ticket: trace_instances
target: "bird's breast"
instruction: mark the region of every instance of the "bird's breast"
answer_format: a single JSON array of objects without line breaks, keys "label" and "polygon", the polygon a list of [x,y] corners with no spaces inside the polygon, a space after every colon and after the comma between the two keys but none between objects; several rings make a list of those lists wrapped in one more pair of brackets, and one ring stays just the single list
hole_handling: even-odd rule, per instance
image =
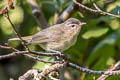
[{"label": "bird's breast", "polygon": [[75,38],[70,39],[72,38],[67,38],[66,40],[62,40],[51,42],[45,44],[41,44],[41,47],[46,50],[50,49],[53,50],[59,51],[63,52],[63,51],[68,49],[69,48],[73,45],[74,45],[77,39],[77,37],[73,37]]}]

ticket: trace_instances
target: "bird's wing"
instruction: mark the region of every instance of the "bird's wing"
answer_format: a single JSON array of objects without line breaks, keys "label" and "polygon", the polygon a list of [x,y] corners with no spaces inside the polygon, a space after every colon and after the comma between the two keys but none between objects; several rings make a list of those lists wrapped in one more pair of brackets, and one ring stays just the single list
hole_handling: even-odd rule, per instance
[{"label": "bird's wing", "polygon": [[27,44],[34,44],[41,43],[45,43],[51,41],[47,35],[46,35],[45,31],[41,31],[37,33],[32,37],[32,40]]},{"label": "bird's wing", "polygon": [[[36,43],[34,44],[40,43],[38,44],[43,43],[56,41],[56,39],[60,39],[61,35],[62,31],[61,33],[61,28],[58,26],[54,27],[50,27],[41,31],[37,33],[33,36],[31,41],[30,42],[31,44],[34,43],[32,44]],[[57,28],[56,29],[56,27],[57,27]]]}]

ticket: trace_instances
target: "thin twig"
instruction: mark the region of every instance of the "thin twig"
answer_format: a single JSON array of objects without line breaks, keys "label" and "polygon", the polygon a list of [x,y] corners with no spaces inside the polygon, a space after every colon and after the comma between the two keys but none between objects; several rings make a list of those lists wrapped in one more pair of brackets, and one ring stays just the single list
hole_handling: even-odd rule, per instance
[{"label": "thin twig", "polygon": [[0,15],[3,14],[5,14],[7,11],[7,6],[3,7],[5,8],[0,9]]},{"label": "thin twig", "polygon": [[[16,50],[18,49],[12,47],[7,44],[9,43],[5,43],[5,46],[9,48],[7,49],[9,49],[16,52],[20,50]],[[1,45],[0,44],[0,46],[1,46]]]},{"label": "thin twig", "polygon": [[26,53],[26,51],[20,51],[16,52],[13,52],[9,54],[5,55],[1,55],[0,57],[0,61],[1,60],[13,57],[18,55],[22,55],[23,53],[23,55],[28,57],[34,60],[35,60],[46,63],[50,63],[54,64],[57,63],[61,63],[63,61],[48,61],[41,59],[37,57],[32,56]]},{"label": "thin twig", "polygon": [[23,54],[26,56],[34,60],[35,60],[45,63],[50,63],[54,64],[58,63],[62,63],[62,61],[48,61],[38,58],[40,57],[35,57],[28,54]]},{"label": "thin twig", "polygon": [[39,6],[36,1],[37,0],[27,0],[27,2],[30,6],[32,11],[32,15],[33,15],[35,19],[42,29],[44,29],[48,27],[49,27],[49,25],[41,10],[39,7]]},{"label": "thin twig", "polygon": [[30,53],[31,53],[42,56],[55,56],[64,57],[68,57],[64,54],[54,53],[46,53],[40,52],[30,51]]},{"label": "thin twig", "polygon": [[55,64],[44,70],[40,73],[37,75],[37,78],[40,80],[50,73],[51,72],[59,69],[64,67],[66,64],[67,63],[60,63],[62,64],[58,63],[56,64]]},{"label": "thin twig", "polygon": [[74,3],[72,4],[65,9],[60,16],[57,21],[56,24],[63,22],[73,15],[74,12],[78,9],[76,5]]},{"label": "thin twig", "polygon": [[103,11],[94,3],[93,4],[96,9],[97,10],[99,11],[97,12],[103,15],[106,15],[118,18],[120,18],[120,16],[118,15],[113,14]]},{"label": "thin twig", "polygon": [[6,13],[8,8],[10,9],[14,9],[13,0],[8,0],[8,5],[1,9],[0,10],[0,15],[3,14],[5,14]]},{"label": "thin twig", "polygon": [[[34,78],[41,79],[43,78],[51,72],[58,69],[62,68],[66,66],[68,66],[78,70],[81,71],[94,74],[101,74],[99,75],[104,74],[108,75],[106,74],[114,75],[120,75],[120,70],[116,71],[107,71],[107,74],[106,71],[96,71],[84,68],[80,67],[77,65],[72,63],[68,63],[68,65],[65,64],[67,63],[57,63],[52,66],[42,71],[37,70],[34,72],[32,71],[34,73],[30,73],[31,71],[24,74],[23,76],[20,76],[24,79],[18,79],[21,80],[28,80],[24,78],[28,78],[31,76],[29,75],[34,75]],[[28,77],[25,76],[26,74],[27,76]],[[118,66],[118,65],[117,64],[117,66]],[[36,72],[37,72],[37,73],[36,74]]]},{"label": "thin twig", "polygon": [[[21,54],[30,58],[34,60],[35,60],[46,63],[54,63],[54,65],[44,70],[39,74],[37,75],[39,79],[43,78],[44,77],[51,72],[58,69],[63,67],[66,66],[66,62],[63,63],[63,61],[47,61],[43,60],[38,57],[31,56],[31,55],[27,53],[30,53],[35,54],[41,56],[58,56],[63,58],[64,57],[66,56],[63,54],[62,55],[55,53],[44,53],[32,51],[30,51],[28,47],[24,41],[21,37],[21,36],[17,31],[14,25],[10,19],[8,12],[8,7],[6,7],[2,10],[1,10],[0,14],[3,13],[5,13],[5,15],[8,20],[12,26],[13,29],[18,38],[22,41],[21,42],[26,49],[26,51],[20,51],[11,47],[7,46],[0,46],[0,48],[3,48],[12,50],[15,51],[10,54],[5,55],[1,55],[0,57],[0,60],[3,59],[12,57],[17,55],[21,55]],[[93,74],[97,74],[112,75],[120,75],[120,70],[112,71],[113,69],[112,70],[104,71],[97,71],[81,67],[77,65],[72,63],[68,63],[68,66],[78,70],[81,71]],[[77,2],[75,2],[77,0],[72,0],[76,3],[74,4],[76,4],[85,9],[93,12],[99,13],[105,15],[107,15],[120,18],[120,16],[105,12],[98,8],[96,4],[94,4],[94,5],[96,9],[96,10],[89,8]],[[7,6],[13,5],[13,3],[9,2],[9,5]],[[74,6],[69,7],[71,8],[71,11],[75,10],[72,8]],[[68,16],[67,14],[67,18],[69,17],[70,17],[70,15]],[[13,0],[8,0],[11,1]],[[65,15],[63,16],[65,17]],[[66,19],[66,18],[63,18],[65,19]]]},{"label": "thin twig", "polygon": [[84,68],[72,63],[68,63],[68,66],[74,69],[76,69],[80,71],[85,72],[91,74],[97,74],[102,75],[100,74],[111,75],[120,75],[120,70],[112,71],[97,71],[85,68]]},{"label": "thin twig", "polygon": [[[42,71],[40,70],[36,70],[34,69],[30,70],[23,75],[19,77],[19,80],[25,80],[36,79],[40,80],[50,73],[54,71],[64,67],[66,64],[67,63],[57,63],[53,65],[46,69]],[[32,77],[31,78],[31,76],[32,76]]]},{"label": "thin twig", "polygon": [[[31,80],[36,79],[36,75],[40,74],[42,71],[42,70],[35,69],[31,69],[29,70],[23,75],[19,77],[19,80]],[[51,76],[55,75],[53,76],[58,76],[59,75],[58,72],[54,71],[53,71],[49,73]],[[54,80],[53,78],[52,80]],[[45,76],[44,75],[44,77],[45,77]],[[50,76],[49,75],[49,77],[50,77]],[[55,80],[56,80],[56,79],[55,78]]]},{"label": "thin twig", "polygon": [[13,1],[14,0],[8,0],[8,5],[10,9],[14,9],[14,5],[12,4],[14,4]]},{"label": "thin twig", "polygon": [[0,45],[0,48],[13,50],[14,51],[16,51],[16,49],[8,46],[4,46]]},{"label": "thin twig", "polygon": [[[16,51],[18,52],[13,52],[9,54],[5,55],[0,55],[0,60],[9,58],[19,55],[23,55],[28,57],[34,60],[35,60],[46,63],[50,63],[54,64],[57,63],[61,63],[63,61],[48,61],[38,58],[40,57],[35,57],[28,54],[30,52],[26,51]],[[7,49],[11,49],[9,47],[5,47]]]},{"label": "thin twig", "polygon": [[23,51],[19,51],[17,52],[13,52],[9,54],[5,55],[0,55],[0,60],[13,57],[17,55],[25,54],[25,52]]},{"label": "thin twig", "polygon": [[[72,69],[76,69],[80,71],[89,73],[90,74],[99,74],[102,75],[100,74],[111,75],[120,75],[120,70],[112,71],[97,71],[85,68],[84,68],[72,63],[68,63],[68,66],[74,68]],[[4,55],[0,56],[0,60],[3,59],[12,57],[18,55],[24,54],[26,56],[35,60],[37,60],[41,62],[48,63],[60,63],[63,61],[52,61],[54,62],[49,61],[45,61],[40,59],[36,57],[31,56],[27,54],[29,52],[27,51],[17,51],[19,52],[14,52],[10,54],[6,55]]]},{"label": "thin twig", "polygon": [[43,29],[44,29],[50,26],[44,16],[41,10],[39,9],[34,9],[33,11],[32,9],[32,14],[40,27]]},{"label": "thin twig", "polygon": [[[29,53],[30,53],[29,51],[20,51],[16,49],[11,47],[6,44],[8,46],[4,46],[0,45],[0,48],[7,49],[15,51],[16,52],[13,52],[9,54],[5,55],[1,55],[0,58],[0,60],[12,57],[14,56],[23,54],[23,55],[33,59],[34,60],[35,60],[46,63],[55,63],[53,64],[57,63],[61,63],[63,61],[46,61],[42,59],[38,58],[40,57],[35,57],[28,54]],[[41,56],[50,56],[48,57],[53,56],[61,56],[61,57],[65,55],[61,55],[57,53],[47,53],[39,52],[31,51],[31,53],[36,54],[36,55]]]},{"label": "thin twig", "polygon": [[[72,69],[76,69],[80,71],[89,73],[94,74],[99,74],[112,75],[120,75],[120,70],[114,71],[97,71],[85,68],[84,68],[72,63],[68,63],[68,66],[74,68]],[[21,51],[15,50],[18,52],[14,52],[10,54],[5,55],[1,55],[0,57],[0,61],[2,59],[9,58],[14,56],[23,54],[24,55],[35,60],[37,60],[41,62],[48,63],[60,63],[63,61],[49,61],[41,60],[40,58],[36,57],[34,57],[28,54],[30,52],[28,51]],[[46,53],[38,52],[34,52],[32,53],[40,56],[55,56],[66,57],[64,56],[60,56],[59,54],[55,53]],[[12,48],[4,46],[0,46],[0,48],[11,49],[12,49]],[[68,59],[67,56],[66,59]],[[14,48],[13,49],[14,51]]]},{"label": "thin twig", "polygon": [[20,40],[22,44],[26,49],[28,51],[30,51],[24,40],[21,38],[21,36],[16,29],[9,16],[8,11],[8,9],[6,13],[5,14],[6,19],[7,18],[11,25],[16,35]]},{"label": "thin twig", "polygon": [[113,17],[120,18],[120,15],[117,15],[113,14],[103,11],[97,7],[98,6],[94,3],[93,5],[95,6],[96,10],[91,8],[89,8],[86,6],[80,3],[79,3],[75,0],[73,0],[74,3],[79,6],[89,11],[97,13],[104,15],[112,16]]},{"label": "thin twig", "polygon": [[24,54],[30,53],[41,56],[50,56],[48,57],[53,56],[57,56],[65,58],[66,58],[68,57],[64,54],[54,53],[47,53],[41,52],[29,51],[31,52],[28,51],[20,51],[14,48],[7,45],[8,46],[4,46],[0,45],[0,48],[14,50],[12,51],[18,52],[22,52],[23,53],[24,52]]},{"label": "thin twig", "polygon": [[19,80],[33,80],[34,76],[34,74],[38,73],[37,74],[41,71],[40,70],[32,69],[30,70],[29,70],[23,75],[19,77]]},{"label": "thin twig", "polygon": [[[107,71],[111,71],[115,70],[119,65],[120,67],[120,61],[118,61],[115,65],[110,67]],[[102,74],[104,75],[102,75],[97,79],[95,80],[104,80],[111,75],[107,74],[109,75]]]}]

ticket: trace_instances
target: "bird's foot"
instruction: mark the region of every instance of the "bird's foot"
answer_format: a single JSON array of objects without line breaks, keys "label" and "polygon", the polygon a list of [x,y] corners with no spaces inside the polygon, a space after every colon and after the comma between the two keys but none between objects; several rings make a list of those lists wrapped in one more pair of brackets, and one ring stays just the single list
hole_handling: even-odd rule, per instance
[{"label": "bird's foot", "polygon": [[58,53],[60,57],[61,55],[62,57],[62,53],[60,51],[52,50],[49,49],[48,51],[55,53]]},{"label": "bird's foot", "polygon": [[49,52],[58,53],[60,55],[55,57],[57,58],[55,59],[60,60],[60,56],[62,56],[62,53],[60,51],[52,50],[48,49]]}]

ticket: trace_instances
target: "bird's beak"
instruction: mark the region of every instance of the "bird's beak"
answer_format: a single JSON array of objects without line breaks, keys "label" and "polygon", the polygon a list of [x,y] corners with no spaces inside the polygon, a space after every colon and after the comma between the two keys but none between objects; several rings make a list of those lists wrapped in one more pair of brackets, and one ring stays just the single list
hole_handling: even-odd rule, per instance
[{"label": "bird's beak", "polygon": [[87,23],[83,22],[80,24],[81,26],[86,24]]}]

